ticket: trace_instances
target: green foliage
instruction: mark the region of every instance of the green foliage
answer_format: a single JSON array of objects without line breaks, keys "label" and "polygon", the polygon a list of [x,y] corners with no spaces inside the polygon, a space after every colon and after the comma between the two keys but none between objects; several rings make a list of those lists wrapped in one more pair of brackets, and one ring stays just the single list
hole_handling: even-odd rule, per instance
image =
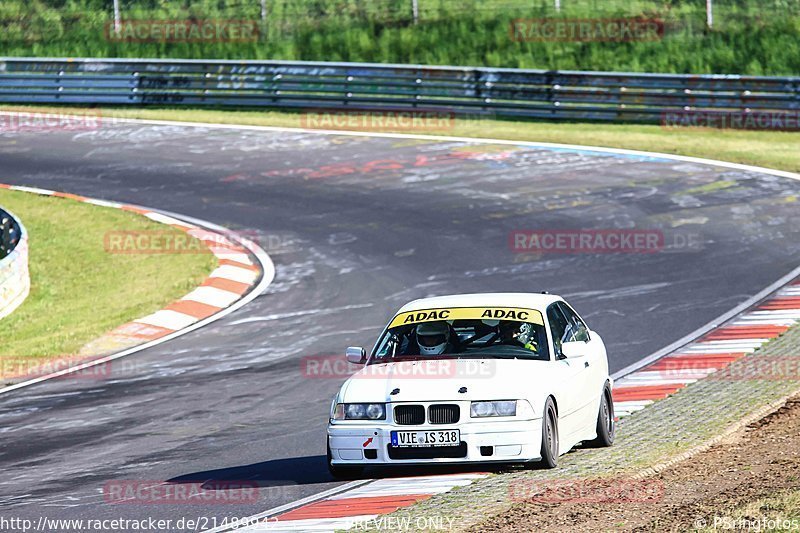
[{"label": "green foliage", "polygon": [[[256,40],[232,41],[224,38],[191,42],[125,42],[108,37],[113,20],[110,0],[2,0],[0,8],[0,54],[12,56],[57,56],[315,60],[442,64],[552,69],[640,71],[688,73],[738,73],[760,75],[797,75],[800,71],[800,0],[716,0],[714,30],[706,29],[704,2],[692,0],[562,0],[563,11],[555,13],[552,0],[419,0],[420,20],[414,25],[410,0],[266,0],[268,15],[266,24],[262,24],[260,0],[121,0],[124,20],[250,20],[262,30]],[[612,42],[527,42],[512,38],[511,26],[514,19],[561,17],[576,19],[603,19],[634,16],[662,20],[666,29],[662,38],[650,41]]]}]

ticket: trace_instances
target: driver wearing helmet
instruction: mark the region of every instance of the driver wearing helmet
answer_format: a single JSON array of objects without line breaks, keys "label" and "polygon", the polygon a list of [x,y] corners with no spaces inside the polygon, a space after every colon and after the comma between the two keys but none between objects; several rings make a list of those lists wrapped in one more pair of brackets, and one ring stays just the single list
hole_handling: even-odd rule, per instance
[{"label": "driver wearing helmet", "polygon": [[436,355],[452,353],[454,347],[450,340],[451,331],[449,326],[446,322],[440,321],[438,322],[425,322],[416,326],[416,341],[419,347],[420,355]]}]

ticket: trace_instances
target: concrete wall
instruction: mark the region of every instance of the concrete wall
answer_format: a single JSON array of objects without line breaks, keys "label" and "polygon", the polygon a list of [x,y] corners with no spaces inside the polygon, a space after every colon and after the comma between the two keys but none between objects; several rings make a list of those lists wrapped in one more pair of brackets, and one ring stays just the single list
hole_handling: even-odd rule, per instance
[{"label": "concrete wall", "polygon": [[0,260],[0,320],[16,309],[25,299],[28,295],[30,290],[30,280],[28,262],[28,235],[22,223],[10,213],[0,207],[0,228],[6,227],[5,235],[14,235],[16,242],[10,254]]}]

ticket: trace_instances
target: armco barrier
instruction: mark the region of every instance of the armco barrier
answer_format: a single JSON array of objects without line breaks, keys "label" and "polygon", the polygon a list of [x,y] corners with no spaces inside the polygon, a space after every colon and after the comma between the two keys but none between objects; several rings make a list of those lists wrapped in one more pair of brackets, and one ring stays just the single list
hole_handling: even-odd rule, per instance
[{"label": "armco barrier", "polygon": [[28,235],[23,225],[10,213],[0,208],[0,320],[16,309],[25,299],[28,295],[30,290],[30,282],[28,262]]},{"label": "armco barrier", "polygon": [[664,121],[667,113],[788,114],[795,120],[787,129],[798,129],[796,122],[800,107],[800,77],[763,77],[728,75],[684,75],[532,70],[380,64],[306,62],[121,59],[0,58],[0,103],[196,106],[227,106],[320,109],[382,109],[447,111],[464,114],[568,120],[588,120],[654,123]]}]

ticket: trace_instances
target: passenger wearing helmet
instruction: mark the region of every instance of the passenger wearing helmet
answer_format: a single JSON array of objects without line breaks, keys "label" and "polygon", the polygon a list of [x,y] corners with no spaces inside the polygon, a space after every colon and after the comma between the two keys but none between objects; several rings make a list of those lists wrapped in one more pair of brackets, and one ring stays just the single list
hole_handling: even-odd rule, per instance
[{"label": "passenger wearing helmet", "polygon": [[450,341],[450,327],[446,322],[440,321],[438,322],[428,322],[422,323],[416,326],[416,340],[420,351],[420,355],[436,355],[452,353],[453,345]]},{"label": "passenger wearing helmet", "polygon": [[522,323],[510,321],[503,321],[500,325],[501,340],[503,344],[514,345],[520,346],[530,351],[537,353],[539,352],[536,336],[530,323]]}]

